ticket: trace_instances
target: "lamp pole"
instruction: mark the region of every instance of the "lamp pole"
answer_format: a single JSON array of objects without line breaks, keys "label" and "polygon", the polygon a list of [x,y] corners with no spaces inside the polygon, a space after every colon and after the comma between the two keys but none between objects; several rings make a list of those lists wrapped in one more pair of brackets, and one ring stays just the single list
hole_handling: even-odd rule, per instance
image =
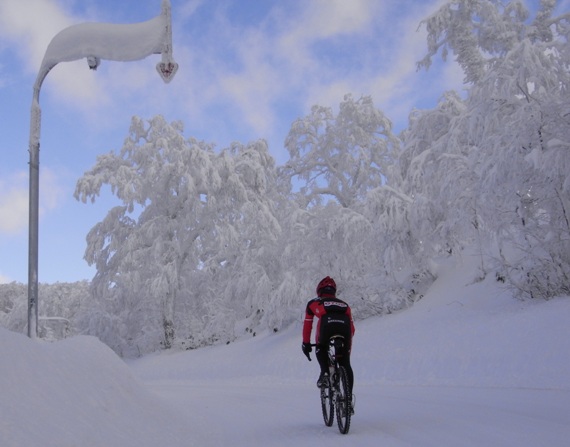
[{"label": "lamp pole", "polygon": [[84,23],[64,29],[53,38],[47,49],[34,85],[31,112],[29,148],[30,159],[29,164],[29,236],[28,259],[28,336],[35,339],[38,334],[38,267],[39,225],[39,157],[41,125],[41,111],[39,100],[41,87],[47,75],[58,63],[86,58],[90,68],[95,70],[103,59],[118,61],[132,61],[142,59],[152,54],[161,54],[162,58],[156,67],[158,72],[165,83],[170,82],[179,68],[172,55],[171,7],[170,0],[162,0],[161,14],[150,21],[134,24],[104,24]]}]

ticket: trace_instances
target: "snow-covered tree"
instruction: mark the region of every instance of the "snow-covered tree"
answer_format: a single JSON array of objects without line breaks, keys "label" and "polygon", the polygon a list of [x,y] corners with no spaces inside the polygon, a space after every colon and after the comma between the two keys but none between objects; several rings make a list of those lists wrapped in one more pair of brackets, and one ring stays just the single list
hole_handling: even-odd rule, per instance
[{"label": "snow-covered tree", "polygon": [[[137,347],[130,355],[173,345],[177,326],[183,339],[195,339],[213,313],[210,306],[217,300],[229,301],[221,293],[228,277],[221,274],[232,268],[242,252],[255,247],[261,237],[270,237],[280,230],[264,195],[270,182],[266,175],[274,166],[264,141],[245,146],[236,145],[217,154],[210,145],[192,138],[184,140],[180,123],[167,124],[161,116],[149,120],[148,128],[140,118],[133,118],[129,136],[119,154],[113,152],[99,157],[94,167],[77,182],[76,197],[84,201],[95,199],[103,185],[110,185],[112,192],[124,203],[110,211],[104,220],[95,226],[88,235],[86,257],[88,263],[96,265],[97,273],[92,283],[94,294],[113,319],[119,315],[121,323],[112,325],[118,332],[112,336]],[[233,301],[246,298],[232,296]]]},{"label": "snow-covered tree", "polygon": [[261,323],[265,316],[269,301],[280,279],[281,263],[274,249],[281,232],[281,225],[278,221],[276,205],[278,199],[275,164],[264,141],[258,141],[248,145],[234,144],[228,149],[224,160],[226,164],[225,169],[235,180],[244,194],[238,202],[234,196],[235,191],[225,191],[228,200],[219,217],[231,221],[233,234],[210,260],[205,259],[199,273],[201,282],[209,286],[202,291],[201,299],[205,302],[207,307],[203,318],[208,322],[207,327],[212,333],[211,338],[230,340],[235,337],[237,322],[250,328]]},{"label": "snow-covered tree", "polygon": [[364,200],[368,191],[385,183],[388,172],[398,155],[399,141],[392,132],[392,124],[382,112],[375,108],[371,97],[367,96],[354,100],[351,95],[346,95],[336,116],[331,108],[314,105],[309,116],[295,120],[284,143],[291,157],[283,168],[283,174],[293,180],[300,189],[300,196],[305,205],[326,203],[331,198],[345,208],[354,208],[355,204]]},{"label": "snow-covered tree", "polygon": [[[505,272],[512,283],[525,295],[547,298],[568,293],[570,276],[570,227],[569,223],[570,197],[570,63],[569,43],[570,14],[552,17],[555,2],[543,1],[536,18],[529,27],[526,37],[502,59],[495,69],[495,79],[485,79],[477,92],[480,98],[493,98],[492,106],[488,108],[486,126],[490,128],[489,121],[508,115],[508,120],[502,120],[500,127],[495,125],[489,138],[493,141],[493,157],[500,161],[491,167],[489,161],[485,164],[488,174],[483,177],[484,181],[501,193],[496,207],[511,219],[512,224],[503,225],[500,229],[507,236],[502,241],[501,255]],[[501,177],[508,180],[508,188],[501,188],[498,184]],[[504,248],[507,242],[511,250],[515,246],[517,255]]]},{"label": "snow-covered tree", "polygon": [[[53,340],[67,337],[80,331],[82,317],[89,299],[89,283],[85,281],[71,283],[39,284],[39,291],[41,298],[39,313],[39,334],[41,338]],[[16,332],[25,332],[27,327],[27,318],[28,290],[25,284],[13,282],[8,284],[0,284],[0,325]]]},{"label": "snow-covered tree", "polygon": [[405,180],[403,184],[404,190],[413,202],[409,211],[410,228],[409,251],[422,263],[435,256],[461,248],[472,242],[476,217],[478,186],[477,174],[470,160],[470,142],[464,126],[467,110],[463,100],[455,92],[446,92],[434,110],[416,111],[410,116],[409,127],[402,134],[404,145],[400,166]]},{"label": "snow-covered tree", "polygon": [[391,275],[403,258],[394,255],[399,252],[397,245],[409,236],[406,218],[411,200],[400,190],[400,172],[397,166],[401,141],[393,134],[391,122],[381,111],[375,108],[371,97],[367,96],[354,100],[351,95],[345,95],[336,115],[330,107],[314,106],[309,115],[294,122],[286,140],[290,158],[281,171],[282,176],[291,182],[292,195],[299,207],[298,211],[290,214],[286,229],[292,248],[287,253],[293,253],[303,267],[297,274],[306,275],[306,282],[331,274],[352,293],[356,312],[364,316],[388,308],[383,303],[391,298],[385,294],[380,294],[376,284],[372,287],[366,277],[384,275],[392,282],[396,280]]},{"label": "snow-covered tree", "polygon": [[[519,2],[478,1],[459,0],[449,2],[424,22],[428,31],[428,56],[419,64],[428,68],[432,58],[440,49],[444,58],[450,49],[466,73],[466,81],[472,84],[463,110],[448,122],[448,128],[440,141],[431,140],[417,155],[418,132],[410,129],[407,134],[407,148],[415,148],[404,154],[406,167],[425,163],[423,159],[430,156],[447,185],[437,185],[448,193],[434,195],[423,188],[423,193],[434,209],[444,211],[438,219],[446,228],[462,219],[471,223],[477,232],[496,235],[495,248],[488,254],[500,256],[502,272],[523,294],[546,297],[567,292],[569,262],[567,254],[570,235],[568,219],[569,108],[569,54],[568,50],[569,14],[553,17],[556,1],[544,0],[534,20],[527,23],[528,13]],[[449,213],[449,208],[462,211],[454,216]],[[425,174],[424,170],[412,169],[411,173]],[[456,229],[449,236],[462,234]]]},{"label": "snow-covered tree", "polygon": [[528,12],[524,7],[522,2],[517,0],[505,3],[499,0],[454,0],[446,3],[437,11],[421,23],[427,30],[428,54],[418,63],[418,67],[430,68],[432,61],[432,57],[440,52],[445,61],[450,50],[453,52],[457,61],[465,73],[465,83],[477,83],[485,74],[493,64],[516,45],[524,35],[525,29],[524,22],[528,16]]}]

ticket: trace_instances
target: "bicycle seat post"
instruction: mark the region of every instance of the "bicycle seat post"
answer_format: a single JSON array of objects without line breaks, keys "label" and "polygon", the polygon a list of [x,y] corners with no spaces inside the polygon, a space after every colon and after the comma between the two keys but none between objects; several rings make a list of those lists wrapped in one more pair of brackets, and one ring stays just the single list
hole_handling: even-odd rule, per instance
[{"label": "bicycle seat post", "polygon": [[329,360],[329,375],[332,381],[332,378],[333,380],[335,370],[336,354],[334,346],[332,339],[329,342],[328,352]]},{"label": "bicycle seat post", "polygon": [[331,346],[334,353],[334,357],[336,361],[337,357],[337,356],[342,349],[344,345],[344,337],[338,335],[333,337],[330,340],[330,346]]}]

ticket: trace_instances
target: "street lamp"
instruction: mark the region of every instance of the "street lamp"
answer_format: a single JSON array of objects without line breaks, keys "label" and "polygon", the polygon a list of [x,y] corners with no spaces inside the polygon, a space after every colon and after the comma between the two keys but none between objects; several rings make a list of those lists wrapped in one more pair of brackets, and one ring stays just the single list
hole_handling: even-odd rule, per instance
[{"label": "street lamp", "polygon": [[156,67],[163,81],[167,83],[174,77],[178,67],[172,56],[171,6],[169,0],[162,0],[160,15],[148,21],[134,24],[85,23],[72,26],[63,30],[54,37],[48,46],[33,88],[33,97],[31,111],[29,150],[30,156],[29,168],[30,172],[29,185],[29,239],[28,262],[28,337],[33,338],[37,337],[38,325],[38,251],[39,207],[39,155],[41,119],[39,100],[41,86],[48,73],[59,63],[86,58],[90,69],[96,70],[102,60],[125,61],[140,60],[152,54],[161,54],[162,58]]}]

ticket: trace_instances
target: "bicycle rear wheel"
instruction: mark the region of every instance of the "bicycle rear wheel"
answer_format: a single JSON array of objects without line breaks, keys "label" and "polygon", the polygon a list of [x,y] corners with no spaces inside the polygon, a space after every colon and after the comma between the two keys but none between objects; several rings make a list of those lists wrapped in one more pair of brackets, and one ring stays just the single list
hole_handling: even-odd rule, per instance
[{"label": "bicycle rear wheel", "polygon": [[329,427],[332,426],[334,419],[334,405],[333,392],[330,382],[329,385],[321,387],[320,392],[322,412],[325,425]]},{"label": "bicycle rear wheel", "polygon": [[351,416],[351,394],[348,385],[348,379],[346,371],[343,366],[339,366],[338,371],[338,389],[335,402],[336,408],[337,423],[339,430],[342,434],[347,434],[350,428]]}]

